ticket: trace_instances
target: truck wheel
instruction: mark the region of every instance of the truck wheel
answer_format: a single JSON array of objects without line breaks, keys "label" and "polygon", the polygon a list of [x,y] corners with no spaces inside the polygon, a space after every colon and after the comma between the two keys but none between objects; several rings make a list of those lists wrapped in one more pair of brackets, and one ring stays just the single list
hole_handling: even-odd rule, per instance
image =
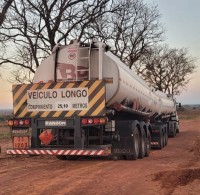
[{"label": "truck wheel", "polygon": [[166,145],[166,135],[164,130],[162,131],[163,137],[163,147],[167,146]]},{"label": "truck wheel", "polygon": [[145,154],[146,144],[146,137],[144,129],[141,129],[141,133],[139,147],[139,156],[137,156],[141,159],[144,158]]},{"label": "truck wheel", "polygon": [[164,144],[164,139],[163,134],[164,133],[160,132],[159,140],[158,141],[159,145],[158,148],[161,149],[163,148]]},{"label": "truck wheel", "polygon": [[163,149],[167,144],[167,138],[166,133],[164,128],[162,132],[163,136]]},{"label": "truck wheel", "polygon": [[176,125],[173,124],[175,123],[172,123],[170,128],[170,132],[169,137],[173,138],[176,137]]},{"label": "truck wheel", "polygon": [[133,149],[133,153],[125,156],[126,158],[126,160],[137,160],[139,156],[139,150],[140,138],[139,134],[138,127],[135,127],[132,132]]},{"label": "truck wheel", "polygon": [[171,137],[173,138],[176,137],[176,134],[174,129]]},{"label": "truck wheel", "polygon": [[168,142],[168,135],[166,131],[165,133],[165,137],[164,135],[165,141],[165,146],[167,146]]},{"label": "truck wheel", "polygon": [[146,144],[145,153],[145,157],[148,157],[150,155],[151,145],[151,135],[148,129],[147,131]]},{"label": "truck wheel", "polygon": [[176,138],[176,134],[177,130],[176,128],[176,124],[174,124],[174,133]]},{"label": "truck wheel", "polygon": [[171,137],[173,138],[176,137],[176,130],[172,124],[170,136]]}]

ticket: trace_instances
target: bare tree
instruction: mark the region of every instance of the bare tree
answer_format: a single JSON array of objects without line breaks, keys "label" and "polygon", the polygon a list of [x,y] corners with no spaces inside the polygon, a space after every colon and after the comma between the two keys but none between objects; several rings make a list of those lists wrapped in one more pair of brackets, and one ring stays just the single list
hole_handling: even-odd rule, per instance
[{"label": "bare tree", "polygon": [[42,60],[51,53],[52,48],[59,42],[66,45],[72,38],[84,41],[95,37],[111,46],[111,51],[132,69],[135,69],[147,81],[159,89],[170,94],[180,94],[180,88],[185,87],[189,80],[188,76],[192,73],[195,67],[193,58],[188,55],[188,51],[184,49],[170,49],[165,46],[152,49],[154,45],[163,40],[164,30],[159,20],[160,16],[156,6],[150,6],[143,3],[143,0],[135,0],[131,1],[121,0],[36,0],[13,0],[13,2],[7,0],[6,3],[9,3],[9,10],[5,3],[5,11],[1,13],[7,13],[7,17],[2,16],[4,21],[0,27],[0,65],[9,64],[14,66],[13,77],[9,80],[20,82],[31,82],[32,76]]},{"label": "bare tree", "polygon": [[[0,11],[1,11],[0,14],[0,27],[2,25],[6,17],[6,14],[13,1],[14,0],[5,0],[5,1],[0,3],[0,7],[2,7],[2,9]],[[0,79],[2,77],[1,73],[0,75]]]},{"label": "bare tree", "polygon": [[[127,1],[123,0],[67,0],[58,1],[54,0],[49,1],[41,0],[15,0],[9,10],[8,16],[5,21],[0,33],[2,54],[0,57],[0,65],[9,63],[16,67],[14,73],[13,79],[22,82],[31,80],[31,76],[33,74],[43,58],[48,55],[57,42],[66,43],[72,38],[85,41],[86,40],[95,37],[111,46],[111,50],[115,54],[131,68],[134,63],[146,52],[148,47],[160,40],[163,32],[158,21],[159,15],[156,7],[149,7],[144,4],[142,0]],[[29,77],[20,77],[26,73]]]},{"label": "bare tree", "polygon": [[189,74],[190,75],[195,71],[195,59],[189,55],[188,50],[184,48],[179,49],[175,48],[170,48],[166,45],[161,46],[157,46],[151,49],[140,61],[141,62],[136,63],[134,67],[137,73],[142,76],[145,80],[157,89],[169,94],[176,95],[180,95],[181,89],[185,88],[190,80]]},{"label": "bare tree", "polygon": [[65,44],[73,37],[80,40],[88,24],[100,17],[104,14],[110,12],[110,13],[114,12],[117,8],[112,6],[112,0],[61,0],[63,1],[52,0],[48,1],[44,0],[15,0],[11,6],[4,22],[0,30],[1,46],[0,65],[11,63],[15,68],[14,76],[13,79],[24,83],[26,77],[21,77],[23,71],[30,75],[27,81],[31,80],[31,76],[39,65],[42,59],[49,54],[57,42],[60,42]]},{"label": "bare tree", "polygon": [[125,1],[123,0],[116,0],[114,4],[120,5],[120,9],[115,12],[111,14],[105,14],[101,17],[91,23],[88,29],[88,34],[85,34],[85,36],[92,37],[94,36],[111,46],[111,51],[116,55],[126,64],[131,68],[134,64],[140,57],[146,53],[151,46],[163,40],[164,30],[159,20],[160,19],[160,15],[156,6],[151,6],[144,4],[142,0]]},{"label": "bare tree", "polygon": [[13,1],[14,0],[5,0],[2,6],[2,9],[0,15],[0,27],[2,25],[6,17],[6,14],[8,9],[11,5]]}]

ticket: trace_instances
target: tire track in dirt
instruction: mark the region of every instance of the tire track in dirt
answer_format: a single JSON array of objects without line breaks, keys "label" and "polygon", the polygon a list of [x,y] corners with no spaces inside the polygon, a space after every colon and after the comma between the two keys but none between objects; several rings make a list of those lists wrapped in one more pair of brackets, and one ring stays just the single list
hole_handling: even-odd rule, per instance
[{"label": "tire track in dirt", "polygon": [[108,159],[82,158],[75,161],[62,161],[50,156],[13,157],[2,155],[0,158],[0,193],[4,195],[14,194],[18,195],[23,194],[68,194],[72,195],[81,194],[93,194],[102,195],[106,194],[125,195],[129,194],[140,195],[146,194],[149,195],[190,195],[196,195],[200,194],[199,177],[199,171],[200,167],[198,153],[199,146],[196,140],[200,134],[200,120],[191,120],[187,121],[181,121],[181,130],[177,137],[170,139],[167,147],[162,150],[153,150],[148,158],[140,159],[136,161],[119,160],[115,161]]},{"label": "tire track in dirt", "polygon": [[[165,189],[165,195],[177,194],[178,195],[180,194],[185,195],[190,195],[188,194],[195,195],[200,194],[200,135],[200,124],[199,119],[196,120],[182,121],[182,125],[181,123],[183,133],[181,135],[182,143],[180,143],[182,146],[178,146],[183,150],[183,145],[184,146],[185,150],[185,154],[182,158],[187,157],[179,163],[177,165],[177,169],[170,171],[162,171],[155,174],[154,173],[154,178],[153,180],[158,182],[162,185],[160,186]],[[195,187],[192,189],[191,185]],[[180,157],[177,159],[181,159],[181,156]],[[183,156],[183,152],[181,153]],[[197,183],[198,185],[195,184]]]}]

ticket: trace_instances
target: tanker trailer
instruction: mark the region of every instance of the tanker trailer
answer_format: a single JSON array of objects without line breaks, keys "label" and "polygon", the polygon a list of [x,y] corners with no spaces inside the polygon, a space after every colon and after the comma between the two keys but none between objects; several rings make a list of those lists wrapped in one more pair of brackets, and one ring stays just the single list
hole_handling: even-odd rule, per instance
[{"label": "tanker trailer", "polygon": [[44,155],[55,155],[60,159],[65,159],[76,158],[79,156],[107,156],[124,157],[127,159],[136,159],[149,156],[151,147],[163,148],[167,143],[168,137],[173,130],[175,136],[176,127],[178,122],[174,100],[168,97],[160,91],[156,91],[133,72],[113,54],[108,50],[107,46],[102,43],[94,42],[87,44],[74,41],[72,44],[66,46],[56,45],[53,50],[51,55],[45,59],[37,69],[34,76],[34,82],[30,84],[13,85],[13,108],[14,118],[9,123],[13,136],[13,148],[7,149],[7,154],[14,154],[21,155],[25,154]]}]

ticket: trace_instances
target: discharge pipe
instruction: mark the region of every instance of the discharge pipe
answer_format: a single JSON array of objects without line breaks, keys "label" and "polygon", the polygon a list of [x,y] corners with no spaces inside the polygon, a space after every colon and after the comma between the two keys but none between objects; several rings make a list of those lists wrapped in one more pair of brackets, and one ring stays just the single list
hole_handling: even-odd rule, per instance
[{"label": "discharge pipe", "polygon": [[116,101],[113,105],[114,109],[117,111],[121,111],[128,112],[134,114],[136,114],[142,116],[148,117],[150,114],[151,113],[144,112],[137,110],[134,109],[123,105],[117,102]]}]

